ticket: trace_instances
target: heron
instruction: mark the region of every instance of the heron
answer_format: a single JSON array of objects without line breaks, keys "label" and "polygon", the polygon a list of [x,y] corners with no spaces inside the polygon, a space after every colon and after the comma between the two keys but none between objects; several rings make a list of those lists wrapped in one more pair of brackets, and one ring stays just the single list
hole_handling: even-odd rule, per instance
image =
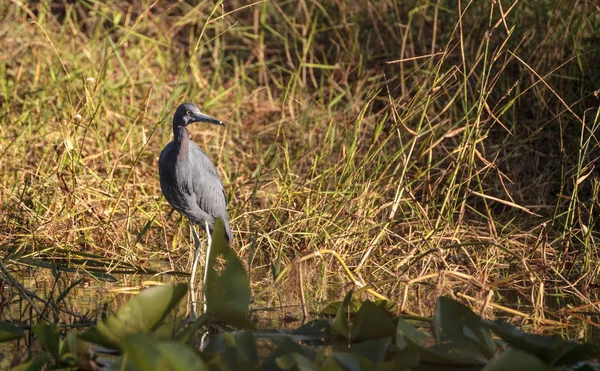
[{"label": "heron", "polygon": [[[226,126],[226,124],[205,114],[194,103],[183,103],[176,109],[173,119],[173,130],[174,140],[167,145],[162,151],[159,158],[159,174],[162,193],[171,206],[181,214],[189,219],[194,240],[194,253],[192,269],[190,276],[190,289],[192,309],[192,315],[196,317],[195,288],[195,278],[200,252],[200,241],[196,232],[194,224],[205,230],[207,234],[207,248],[203,282],[203,292],[207,291],[205,287],[208,268],[208,257],[210,253],[211,242],[211,234],[216,218],[223,219],[227,241],[231,241],[232,237],[227,210],[227,203],[221,179],[212,161],[198,145],[190,140],[187,125],[197,122],[204,122],[220,126]],[[206,303],[203,310],[206,311]]]}]

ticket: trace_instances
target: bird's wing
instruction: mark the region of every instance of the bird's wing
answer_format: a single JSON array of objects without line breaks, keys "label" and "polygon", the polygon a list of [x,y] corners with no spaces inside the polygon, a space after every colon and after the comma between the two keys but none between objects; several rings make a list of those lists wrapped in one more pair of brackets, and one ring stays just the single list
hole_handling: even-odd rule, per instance
[{"label": "bird's wing", "polygon": [[199,147],[190,145],[190,162],[192,162],[193,171],[192,172],[192,186],[198,206],[206,213],[215,218],[220,217],[224,219],[228,223],[227,212],[227,204],[225,195],[222,184],[215,167],[212,162]]}]

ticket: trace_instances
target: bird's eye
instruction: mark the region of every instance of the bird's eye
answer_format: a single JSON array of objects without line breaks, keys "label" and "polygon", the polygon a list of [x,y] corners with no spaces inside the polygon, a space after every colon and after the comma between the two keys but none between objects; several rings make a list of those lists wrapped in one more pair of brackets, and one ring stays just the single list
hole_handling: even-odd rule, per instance
[{"label": "bird's eye", "polygon": [[186,113],[188,115],[192,114],[191,113],[191,111],[187,110]]}]

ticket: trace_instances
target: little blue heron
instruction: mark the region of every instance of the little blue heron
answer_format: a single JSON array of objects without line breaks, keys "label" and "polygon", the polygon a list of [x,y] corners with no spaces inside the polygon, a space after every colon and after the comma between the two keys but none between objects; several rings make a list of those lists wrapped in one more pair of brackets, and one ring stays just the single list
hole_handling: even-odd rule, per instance
[{"label": "little blue heron", "polygon": [[208,267],[208,260],[211,244],[211,233],[216,218],[222,218],[225,226],[226,237],[230,242],[232,238],[227,211],[226,198],[221,180],[213,163],[198,145],[191,141],[186,126],[195,122],[205,122],[222,126],[226,126],[223,122],[215,119],[201,112],[199,108],[193,103],[184,103],[176,109],[173,120],[173,128],[174,140],[167,145],[161,152],[159,160],[159,172],[161,189],[166,199],[174,209],[189,219],[194,239],[194,257],[190,279],[190,288],[192,307],[192,314],[196,316],[195,291],[195,278],[200,250],[200,241],[195,231],[194,224],[198,225],[206,230],[208,236],[205,268],[203,282],[204,292]]}]

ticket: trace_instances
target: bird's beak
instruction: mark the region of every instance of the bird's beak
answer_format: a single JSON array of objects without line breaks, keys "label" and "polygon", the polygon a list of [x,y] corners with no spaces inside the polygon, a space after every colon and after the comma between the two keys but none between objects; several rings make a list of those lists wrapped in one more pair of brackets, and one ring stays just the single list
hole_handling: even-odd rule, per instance
[{"label": "bird's beak", "polygon": [[194,114],[192,117],[194,118],[190,121],[190,123],[197,122],[205,122],[221,126],[227,126],[225,123],[202,113],[198,114]]}]

